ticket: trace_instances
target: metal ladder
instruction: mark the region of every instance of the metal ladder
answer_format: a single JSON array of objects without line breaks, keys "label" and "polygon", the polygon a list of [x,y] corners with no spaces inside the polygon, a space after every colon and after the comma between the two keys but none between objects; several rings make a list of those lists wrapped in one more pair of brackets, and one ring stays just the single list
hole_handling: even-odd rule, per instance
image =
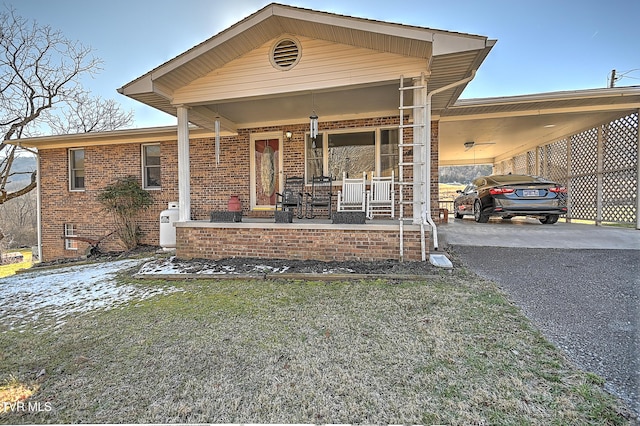
[{"label": "metal ladder", "polygon": [[[421,250],[422,261],[426,261],[425,220],[425,205],[426,201],[421,198],[416,199],[415,194],[412,195],[412,199],[408,201],[404,201],[404,194],[405,188],[414,188],[419,185],[420,194],[424,194],[426,184],[423,172],[417,177],[415,171],[417,166],[421,165],[426,168],[424,159],[416,158],[415,149],[413,149],[412,160],[407,162],[403,158],[405,146],[413,148],[420,147],[423,154],[426,149],[426,126],[431,123],[426,123],[426,114],[427,103],[415,105],[417,100],[415,94],[412,97],[414,105],[405,105],[404,93],[409,90],[414,91],[420,89],[426,89],[426,82],[424,72],[421,76],[421,81],[419,85],[404,86],[404,76],[400,76],[400,81],[399,92],[400,96],[399,109],[400,118],[398,147],[399,171],[398,183],[399,187],[399,228],[400,250],[400,262],[404,261],[404,224],[405,220],[414,220],[414,213],[416,205],[420,205],[420,210],[423,217],[420,218]],[[405,124],[404,117],[406,110],[414,110],[421,109],[423,117],[422,123],[416,124],[414,119],[414,124]],[[413,143],[404,143],[404,129],[409,128],[414,128]],[[405,180],[404,167],[412,169],[413,180]],[[411,215],[405,216],[404,205],[411,206]],[[415,132],[416,129],[422,129],[422,137],[417,140]]]}]

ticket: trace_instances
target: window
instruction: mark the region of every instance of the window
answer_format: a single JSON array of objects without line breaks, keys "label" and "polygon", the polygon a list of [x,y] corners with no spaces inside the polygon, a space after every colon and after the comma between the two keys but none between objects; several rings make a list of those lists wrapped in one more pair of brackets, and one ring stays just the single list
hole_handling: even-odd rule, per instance
[{"label": "window", "polygon": [[161,188],[160,173],[160,144],[154,144],[152,145],[142,145],[143,175],[143,185],[145,189]]},{"label": "window", "polygon": [[390,176],[393,169],[398,177],[398,139],[399,133],[397,128],[389,129],[353,131],[348,132],[338,131],[318,135],[314,147],[308,134],[306,144],[306,180],[309,184],[313,175],[329,175],[340,181],[345,171],[349,177],[361,176],[363,172],[369,174],[373,171],[379,176]]},{"label": "window", "polygon": [[367,132],[328,134],[328,165],[329,175],[334,177],[338,180],[342,178],[344,172],[350,177],[354,177],[361,176],[363,172],[369,173],[376,170],[375,152],[375,131]]},{"label": "window", "polygon": [[70,186],[70,190],[74,191],[85,190],[85,154],[84,149],[69,149],[69,166]]},{"label": "window", "polygon": [[[76,228],[74,224],[64,224],[64,236],[67,237],[76,237]],[[77,241],[78,240],[65,238],[65,250],[78,250]]]},{"label": "window", "polygon": [[399,133],[398,129],[382,129],[380,132],[380,168],[379,170],[380,176],[391,176],[391,172],[393,169],[396,180],[399,175],[399,162],[398,143]]}]

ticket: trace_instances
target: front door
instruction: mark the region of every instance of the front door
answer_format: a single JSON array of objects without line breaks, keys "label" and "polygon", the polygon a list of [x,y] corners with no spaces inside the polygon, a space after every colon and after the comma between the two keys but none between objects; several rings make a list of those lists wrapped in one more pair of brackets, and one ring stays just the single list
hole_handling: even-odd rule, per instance
[{"label": "front door", "polygon": [[251,210],[274,210],[277,200],[276,192],[280,192],[282,163],[282,133],[254,134],[251,138]]}]

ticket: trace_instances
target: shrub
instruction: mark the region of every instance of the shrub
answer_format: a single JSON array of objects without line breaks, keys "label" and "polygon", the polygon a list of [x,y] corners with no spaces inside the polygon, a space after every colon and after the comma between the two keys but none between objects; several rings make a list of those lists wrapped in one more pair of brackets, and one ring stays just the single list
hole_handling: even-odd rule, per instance
[{"label": "shrub", "polygon": [[98,201],[103,205],[105,210],[113,216],[116,226],[115,232],[122,242],[127,250],[131,250],[138,246],[140,242],[141,232],[136,219],[139,213],[148,208],[153,202],[151,195],[141,187],[136,178],[132,176],[117,179],[114,183],[104,188],[98,195]]}]

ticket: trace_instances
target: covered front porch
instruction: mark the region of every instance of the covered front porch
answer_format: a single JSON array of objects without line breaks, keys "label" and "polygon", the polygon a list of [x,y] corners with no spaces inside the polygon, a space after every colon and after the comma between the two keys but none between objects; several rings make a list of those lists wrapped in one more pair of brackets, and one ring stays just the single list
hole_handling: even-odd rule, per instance
[{"label": "covered front porch", "polygon": [[[331,260],[425,260],[435,227],[431,215],[437,211],[438,115],[458,98],[496,42],[486,37],[349,17],[277,4],[271,4],[217,35],[119,89],[120,93],[177,117],[177,191],[180,219],[175,223],[177,255],[184,258],[256,257]],[[315,176],[331,176],[339,187],[342,174],[388,176],[395,172],[402,220],[372,221],[360,225],[315,221],[274,224],[275,193],[282,191],[286,177],[301,176],[307,186]],[[206,221],[209,211],[222,209],[226,199],[233,194],[241,195],[244,216],[242,223],[219,223]],[[212,131],[215,137],[201,140],[190,135],[196,127]]]}]

